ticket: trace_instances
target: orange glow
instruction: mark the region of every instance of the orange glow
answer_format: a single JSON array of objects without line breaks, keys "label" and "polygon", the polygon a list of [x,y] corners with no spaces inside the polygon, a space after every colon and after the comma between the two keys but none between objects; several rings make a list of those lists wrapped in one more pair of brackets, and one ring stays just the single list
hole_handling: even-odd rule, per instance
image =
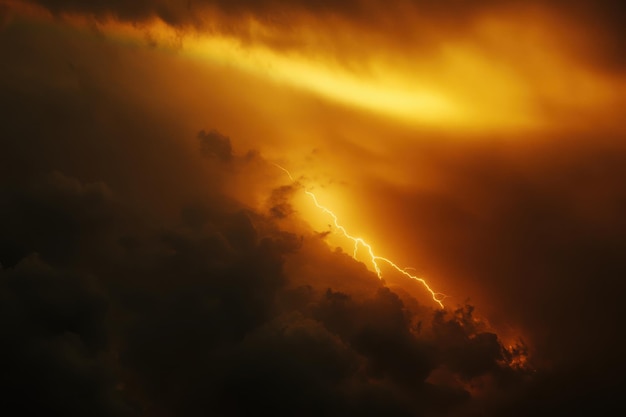
[{"label": "orange glow", "polygon": [[[572,388],[584,389],[594,365],[610,368],[620,354],[613,333],[623,315],[602,307],[619,305],[621,256],[626,250],[626,122],[626,61],[620,53],[626,37],[602,40],[624,32],[612,12],[617,6],[599,6],[598,16],[586,16],[584,2],[450,1],[251,2],[148,0],[136,3],[33,0],[0,0],[0,49],[6,52],[6,65],[0,65],[8,122],[0,125],[12,157],[0,180],[10,195],[0,212],[18,215],[0,244],[7,249],[0,270],[11,280],[33,270],[17,270],[7,263],[33,252],[58,276],[79,290],[111,301],[113,316],[133,314],[132,328],[146,337],[117,343],[110,349],[151,347],[154,320],[177,311],[166,338],[185,343],[164,351],[176,369],[154,374],[149,362],[123,363],[120,369],[142,379],[126,392],[150,390],[154,379],[171,398],[139,400],[163,415],[176,415],[209,403],[246,413],[246,387],[281,371],[270,387],[269,409],[288,410],[280,384],[303,372],[305,379],[298,387],[333,396],[310,399],[294,391],[298,401],[318,401],[324,407],[343,395],[338,413],[359,414],[373,393],[376,407],[437,416],[537,411],[545,398],[555,410],[560,406],[553,398],[570,399]],[[175,357],[189,352],[227,363],[209,381],[214,397],[195,396],[196,387],[173,389],[168,375],[191,382]],[[33,284],[47,283],[47,275],[33,275]],[[317,369],[289,369],[299,361]],[[564,380],[563,392],[549,392]],[[66,222],[70,227],[65,234],[56,233]],[[242,384],[231,382],[247,371]],[[582,382],[566,380],[580,374]]]},{"label": "orange glow", "polygon": [[[625,80],[602,73],[585,62],[584,57],[577,55],[579,38],[572,37],[565,24],[549,14],[518,12],[513,20],[497,13],[476,18],[463,34],[442,32],[435,24],[416,28],[413,37],[431,39],[433,44],[421,51],[410,42],[402,43],[393,38],[377,40],[375,52],[368,45],[367,32],[341,21],[323,22],[301,16],[294,32],[287,32],[251,17],[237,21],[231,30],[219,30],[220,18],[227,27],[229,20],[207,9],[197,27],[173,27],[156,18],[133,24],[113,19],[95,21],[80,15],[63,16],[67,21],[86,30],[95,27],[104,34],[120,42],[145,43],[197,60],[238,70],[271,82],[314,94],[347,107],[366,111],[412,127],[424,127],[460,132],[469,137],[471,132],[532,130],[568,126],[581,122],[577,115],[584,111],[587,121],[612,123],[616,110],[623,107],[626,85]],[[333,42],[327,33],[342,40],[336,52],[323,51],[323,45]],[[281,40],[299,45],[293,49],[277,47]],[[360,61],[357,70],[341,59]],[[34,13],[33,7],[15,6],[25,13]],[[329,30],[319,30],[329,24]],[[38,11],[45,16],[48,12]]]},{"label": "orange glow", "polygon": [[[354,245],[353,250],[353,258],[357,259],[357,255],[361,247],[364,248],[370,260],[371,264],[379,279],[383,279],[383,274],[378,261],[385,262],[398,272],[409,278],[420,282],[431,295],[433,300],[443,309],[444,305],[442,301],[446,297],[445,294],[434,291],[424,279],[411,274],[406,271],[412,267],[402,268],[389,259],[375,254],[371,245],[362,238],[351,235],[342,224],[341,225],[337,216],[332,210],[320,204],[315,194],[311,191],[305,190],[305,194],[309,196],[317,207],[332,218],[335,228],[340,231],[342,236],[352,241]],[[291,181],[295,181],[293,177],[289,171],[278,164],[273,164],[286,173]]]},{"label": "orange glow", "polygon": [[429,124],[439,124],[447,120],[453,120],[465,117],[455,103],[443,93],[414,80],[410,82],[400,80],[392,74],[388,73],[384,76],[367,78],[358,76],[345,70],[302,58],[282,54],[261,46],[242,45],[237,39],[219,36],[201,38],[186,44],[186,52],[192,56],[227,65],[235,65],[240,69],[261,75],[279,83],[283,83],[314,92],[322,96],[344,104],[386,115],[407,122]]},{"label": "orange glow", "polygon": [[382,272],[377,261],[383,261],[387,263],[396,270],[404,275],[421,283],[431,295],[433,300],[443,309],[444,307],[442,301],[445,297],[444,294],[435,292],[427,283],[424,279],[420,278],[409,273],[406,270],[411,268],[401,268],[387,258],[376,255],[373,250],[370,244],[369,244],[361,238],[350,235],[346,230],[339,222],[337,216],[329,209],[319,203],[315,195],[309,191],[304,192],[311,197],[315,205],[327,214],[332,217],[335,227],[341,231],[342,235],[354,242],[354,248],[353,257],[356,258],[358,250],[360,246],[364,247],[371,258],[371,262],[378,277],[382,279]]},{"label": "orange glow", "polygon": [[[442,44],[436,53],[418,55],[409,60],[394,54],[365,56],[361,69],[354,70],[315,50],[305,49],[296,53],[275,48],[260,41],[245,41],[233,34],[177,32],[160,21],[151,22],[146,29],[150,37],[159,44],[175,48],[184,55],[193,59],[234,68],[272,82],[315,94],[336,103],[373,113],[407,125],[465,132],[503,130],[528,130],[562,126],[564,117],[569,123],[572,112],[584,111],[590,116],[604,118],[601,109],[614,108],[621,104],[626,85],[623,81],[612,79],[594,71],[578,61],[556,23],[547,21],[530,28],[486,18],[476,22],[469,36],[471,41],[452,37]],[[137,39],[145,35],[138,29],[119,22],[109,24],[114,33]],[[270,29],[262,28],[260,22],[247,22],[253,33]],[[360,53],[362,46],[354,44],[354,50],[345,53]],[[521,16],[525,19],[534,20],[534,16]],[[351,29],[338,27],[346,32]]]}]

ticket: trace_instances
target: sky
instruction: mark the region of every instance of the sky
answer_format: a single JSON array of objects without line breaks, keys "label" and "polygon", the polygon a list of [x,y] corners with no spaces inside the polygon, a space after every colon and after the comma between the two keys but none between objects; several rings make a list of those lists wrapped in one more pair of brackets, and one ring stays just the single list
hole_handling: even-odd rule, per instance
[{"label": "sky", "polygon": [[144,0],[140,1],[0,0],[0,322],[0,407],[25,414],[59,416],[388,416],[461,417],[562,416],[623,410],[626,249],[626,124],[625,8],[621,1],[301,0]]}]

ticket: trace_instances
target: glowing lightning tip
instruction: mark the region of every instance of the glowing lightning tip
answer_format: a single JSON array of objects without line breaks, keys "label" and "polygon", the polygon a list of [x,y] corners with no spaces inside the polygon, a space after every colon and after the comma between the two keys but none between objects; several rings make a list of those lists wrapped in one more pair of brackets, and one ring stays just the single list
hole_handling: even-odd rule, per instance
[{"label": "glowing lightning tip", "polygon": [[273,165],[280,169],[284,172],[286,173],[290,180],[295,182],[295,180],[292,176],[291,174],[287,169],[276,163],[273,163]]}]

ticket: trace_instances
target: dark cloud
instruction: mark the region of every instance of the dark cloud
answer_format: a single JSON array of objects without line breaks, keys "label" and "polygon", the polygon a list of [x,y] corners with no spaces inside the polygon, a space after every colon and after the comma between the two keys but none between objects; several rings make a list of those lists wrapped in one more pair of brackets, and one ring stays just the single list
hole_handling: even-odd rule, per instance
[{"label": "dark cloud", "polygon": [[[261,407],[277,415],[292,415],[296,409],[315,415],[367,413],[367,403],[375,410],[388,409],[391,415],[414,415],[417,411],[451,409],[471,399],[462,388],[439,387],[425,382],[432,370],[447,363],[456,371],[452,356],[439,355],[442,345],[435,336],[419,336],[414,329],[414,315],[394,292],[382,286],[362,301],[329,289],[325,291],[291,289],[283,267],[286,255],[300,248],[297,237],[274,229],[269,219],[248,210],[204,209],[201,227],[182,219],[175,225],[165,221],[155,228],[144,222],[130,226],[123,222],[106,233],[89,233],[80,240],[90,251],[76,251],[74,245],[65,244],[90,229],[80,221],[76,227],[49,228],[61,218],[96,219],[91,221],[108,227],[113,219],[123,219],[124,206],[117,206],[118,215],[103,219],[96,215],[111,205],[107,199],[88,197],[105,189],[56,174],[28,192],[40,198],[9,197],[19,204],[22,220],[14,226],[20,228],[7,243],[20,239],[20,261],[2,272],[4,318],[24,317],[11,322],[6,336],[15,370],[8,374],[7,385],[27,363],[34,370],[23,373],[11,390],[37,398],[31,405],[33,412],[109,415],[131,415],[140,408],[171,414],[197,415],[208,412],[229,415],[251,415]],[[498,340],[479,333],[474,340],[460,322],[456,349],[472,352],[467,360],[483,359],[467,378],[499,370],[494,361],[503,359]],[[445,320],[427,309],[419,319],[432,322],[433,335]],[[372,273],[358,268],[342,278],[356,285]],[[323,259],[335,257],[327,248],[316,274],[325,275]],[[49,259],[50,263],[75,272],[59,272],[40,259]],[[65,400],[69,395],[81,399],[73,403]],[[487,337],[491,343],[477,342]],[[79,204],[84,198],[92,204]]]},{"label": "dark cloud", "polygon": [[32,251],[39,251],[45,260],[57,264],[65,264],[73,262],[82,253],[89,252],[89,240],[100,234],[114,222],[113,198],[110,191],[104,183],[83,184],[58,172],[52,172],[41,179],[21,188],[5,189],[6,199],[0,205],[4,233],[0,241],[2,252],[0,263],[5,266],[13,266]]},{"label": "dark cloud", "polygon": [[201,131],[198,136],[201,144],[201,151],[205,156],[218,158],[221,162],[230,162],[233,156],[232,151],[232,146],[229,138],[214,130],[209,132]]},{"label": "dark cloud", "polygon": [[301,188],[296,185],[291,185],[283,186],[273,189],[268,202],[270,208],[269,210],[272,217],[279,219],[283,219],[295,213],[295,211],[290,201],[296,191]]},{"label": "dark cloud", "polygon": [[23,258],[14,268],[0,270],[0,320],[3,330],[0,338],[3,353],[0,361],[3,371],[0,377],[0,405],[7,414],[17,410],[21,413],[78,416],[86,415],[107,416],[127,416],[136,415],[132,404],[126,401],[117,386],[119,380],[115,374],[115,363],[109,350],[105,319],[108,303],[106,295],[93,277],[58,270],[46,264],[35,253]]}]

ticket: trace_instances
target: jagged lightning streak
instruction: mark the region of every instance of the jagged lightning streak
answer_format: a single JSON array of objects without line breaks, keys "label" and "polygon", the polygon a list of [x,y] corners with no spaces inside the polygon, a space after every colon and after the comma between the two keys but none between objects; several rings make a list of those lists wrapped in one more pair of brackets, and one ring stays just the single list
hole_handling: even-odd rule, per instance
[{"label": "jagged lightning streak", "polygon": [[[305,190],[305,192],[312,200],[317,208],[321,210],[332,218],[335,228],[340,231],[343,236],[354,242],[353,257],[356,259],[359,247],[364,247],[370,258],[371,263],[379,279],[384,278],[378,261],[384,262],[400,273],[413,280],[420,282],[431,295],[432,299],[443,309],[443,300],[447,295],[434,291],[423,278],[421,278],[407,272],[408,269],[415,269],[410,267],[402,268],[389,259],[375,254],[371,245],[361,238],[351,235],[340,222],[338,218],[334,212],[328,208],[320,204],[315,194],[311,191]],[[273,164],[286,173],[291,181],[297,182],[288,170],[277,164]]]}]

